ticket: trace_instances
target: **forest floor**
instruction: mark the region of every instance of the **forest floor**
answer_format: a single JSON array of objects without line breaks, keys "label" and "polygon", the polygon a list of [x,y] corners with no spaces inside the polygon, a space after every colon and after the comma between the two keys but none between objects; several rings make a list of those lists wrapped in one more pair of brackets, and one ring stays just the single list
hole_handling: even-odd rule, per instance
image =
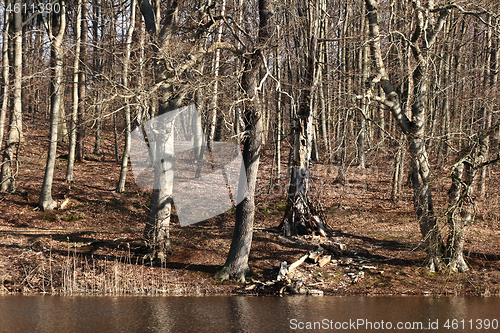
[{"label": "forest floor", "polygon": [[[301,280],[304,286],[323,291],[325,295],[500,295],[500,196],[499,189],[500,169],[498,165],[490,167],[486,201],[477,201],[478,211],[474,224],[468,229],[464,256],[471,269],[465,273],[455,273],[445,269],[431,274],[425,267],[425,254],[421,246],[421,237],[411,201],[411,190],[405,185],[399,201],[391,202],[390,195],[394,148],[387,147],[369,151],[367,157],[370,162],[366,170],[350,165],[345,184],[334,183],[339,165],[314,164],[312,170],[312,198],[322,209],[322,214],[333,233],[328,237],[305,236],[286,238],[272,229],[280,224],[286,205],[286,158],[281,182],[271,186],[272,144],[264,151],[259,174],[253,242],[250,257],[252,272],[246,284],[217,281],[213,276],[225,261],[230,245],[234,222],[234,212],[227,212],[204,222],[181,228],[174,212],[171,228],[172,253],[162,267],[152,267],[144,257],[142,234],[149,211],[151,193],[136,186],[129,169],[126,193],[115,193],[120,167],[114,159],[112,135],[104,136],[101,155],[88,154],[87,161],[76,164],[75,184],[63,183],[67,161],[62,158],[57,159],[52,196],[65,208],[46,212],[40,211],[37,207],[46,159],[47,128],[30,130],[20,156],[17,192],[0,197],[0,293],[16,292],[122,294],[272,294],[280,291],[266,287],[266,281],[276,280],[281,261],[293,262],[317,248],[318,244],[344,244],[342,254],[335,255],[322,267],[310,261],[304,262],[296,271],[296,280]],[[442,217],[447,207],[448,169],[433,167],[438,172],[434,177],[433,185],[436,213]],[[67,153],[67,142],[59,145],[60,156]],[[446,238],[446,227],[441,217],[439,223]],[[86,148],[90,150],[90,137]]]}]

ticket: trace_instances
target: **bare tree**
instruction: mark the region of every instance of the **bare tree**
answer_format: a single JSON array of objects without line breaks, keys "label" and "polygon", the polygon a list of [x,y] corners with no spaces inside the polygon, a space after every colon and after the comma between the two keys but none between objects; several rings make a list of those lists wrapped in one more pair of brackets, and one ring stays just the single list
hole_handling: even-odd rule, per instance
[{"label": "bare tree", "polygon": [[[19,12],[14,11],[13,15],[14,47],[14,69],[13,92],[13,109],[10,116],[10,127],[3,157],[1,173],[1,184],[0,191],[3,193],[15,191],[17,185],[15,181],[18,167],[17,156],[19,153],[20,145],[23,140],[22,111],[22,101],[23,55],[22,51],[23,47],[22,10],[17,11]],[[13,0],[13,5],[21,8],[22,0]]]},{"label": "bare tree", "polygon": [[50,210],[57,207],[57,202],[52,199],[52,186],[57,149],[59,121],[60,112],[63,101],[63,57],[64,53],[63,46],[63,39],[66,29],[66,4],[64,0],[59,0],[60,11],[52,13],[52,18],[50,24],[46,21],[47,33],[52,45],[51,54],[53,61],[51,91],[53,91],[51,98],[51,108],[50,112],[51,116],[50,129],[50,140],[44,178],[41,190],[39,205],[43,210]]},{"label": "bare tree", "polygon": [[[3,41],[2,46],[2,84],[2,104],[0,114],[0,151],[3,147],[5,120],[9,103],[9,78],[10,74],[9,67],[9,38],[10,20],[11,20],[9,11],[5,10],[4,13]],[[12,5],[11,0],[7,0],[5,3],[6,7]]]},{"label": "bare tree", "polygon": [[[145,20],[146,28],[153,39],[158,60],[155,66],[159,106],[158,115],[162,115],[179,108],[188,93],[188,85],[179,82],[179,78],[187,75],[206,54],[215,52],[218,48],[226,48],[237,53],[235,47],[226,43],[215,43],[206,49],[203,42],[207,33],[216,24],[216,20],[209,12],[213,7],[213,2],[202,4],[199,10],[201,17],[200,24],[193,34],[193,41],[189,45],[188,56],[181,56],[172,62],[173,66],[167,66],[168,62],[166,58],[170,53],[169,44],[173,39],[177,28],[177,20],[179,12],[179,4],[175,1],[169,1],[164,21],[160,31],[156,30],[155,18],[153,9],[148,1],[144,0],[139,3],[141,12]],[[154,178],[155,185],[153,190],[150,217],[144,231],[144,236],[151,250],[151,257],[163,261],[170,250],[169,226],[170,222],[172,205],[172,187],[173,179],[172,160],[166,160],[155,165]],[[170,149],[170,151],[158,151],[173,158],[173,148],[171,136],[166,135],[165,129],[160,129],[155,146],[150,149]]]},{"label": "bare tree", "polygon": [[438,269],[443,246],[439,231],[437,228],[432,199],[430,184],[430,170],[425,142],[426,105],[428,76],[427,71],[427,64],[429,60],[429,52],[443,26],[448,10],[442,10],[436,23],[432,20],[429,11],[422,11],[418,0],[414,2],[417,9],[417,25],[409,43],[412,49],[414,57],[417,61],[417,66],[413,73],[414,87],[414,101],[412,107],[412,121],[408,119],[403,110],[397,93],[388,76],[381,52],[380,31],[378,20],[378,2],[374,0],[366,0],[367,14],[369,22],[369,30],[371,49],[374,65],[377,71],[377,76],[372,80],[373,84],[380,83],[387,97],[381,98],[375,95],[375,98],[390,108],[399,126],[408,138],[411,160],[411,179],[414,192],[414,205],[423,238],[427,244],[429,267],[432,271]]},{"label": "bare tree", "polygon": [[304,36],[307,52],[304,60],[306,67],[303,80],[305,84],[296,114],[293,115],[293,126],[292,130],[293,144],[292,172],[288,194],[287,206],[281,227],[287,236],[294,234],[304,234],[316,229],[323,235],[327,235],[321,219],[315,214],[314,209],[309,197],[309,179],[314,126],[314,97],[316,90],[317,76],[316,72],[317,66],[317,52],[320,10],[319,1],[307,1],[306,8],[297,10],[304,16],[300,19],[305,22],[306,37]]},{"label": "bare tree", "polygon": [[[125,136],[125,145],[123,154],[122,158],[122,162],[119,180],[117,188],[117,192],[125,192],[125,183],[127,171],[127,167],[130,153],[130,148],[131,116],[131,112],[129,102],[129,98],[125,98]],[[136,4],[135,0],[131,0],[131,5],[130,24],[127,33],[126,50],[123,68],[123,84],[125,89],[128,89],[129,85],[129,73],[131,50],[132,38],[135,26],[135,22]]]},{"label": "bare tree", "polygon": [[83,1],[82,5],[81,32],[80,66],[79,75],[78,120],[78,125],[76,143],[76,150],[75,159],[80,162],[84,160],[85,153],[86,111],[87,76],[88,40],[89,1]]},{"label": "bare tree", "polygon": [[73,103],[71,117],[68,162],[65,180],[71,183],[74,179],[74,167],[76,146],[77,134],[77,126],[79,103],[79,71],[81,44],[81,35],[82,31],[81,27],[82,11],[82,0],[78,0],[76,11],[77,11],[74,30],[75,32],[75,55],[73,67],[73,88],[72,95]]},{"label": "bare tree", "polygon": [[477,135],[473,136],[471,139],[470,149],[464,152],[462,157],[453,165],[451,174],[452,184],[449,191],[449,207],[447,213],[447,221],[450,227],[450,232],[447,241],[446,249],[449,259],[449,266],[453,271],[464,272],[468,270],[468,266],[463,257],[463,250],[464,246],[466,229],[474,222],[474,217],[476,214],[476,209],[473,197],[473,192],[478,180],[478,171],[489,165],[500,161],[500,146],[497,152],[497,157],[487,160],[488,142],[489,136],[499,131],[499,124],[495,124]]},{"label": "bare tree", "polygon": [[236,218],[232,241],[227,259],[222,269],[217,273],[217,277],[223,280],[230,279],[245,281],[245,277],[249,270],[248,261],[252,239],[255,207],[255,192],[258,168],[260,159],[262,138],[263,134],[262,115],[257,108],[256,93],[258,86],[258,76],[264,57],[264,51],[271,35],[272,20],[274,15],[274,8],[271,0],[258,0],[259,26],[257,39],[250,49],[245,50],[243,61],[243,74],[241,80],[241,85],[245,99],[243,114],[243,118],[245,125],[245,135],[242,140],[243,146],[243,158],[246,175],[246,193],[238,193],[243,196],[238,198],[239,203],[236,208]]},{"label": "bare tree", "polygon": [[[364,0],[368,13],[370,42],[373,61],[377,75],[371,80],[372,88],[379,83],[385,95],[370,95],[376,100],[388,107],[408,141],[411,160],[411,183],[414,193],[413,202],[428,255],[428,265],[431,270],[437,270],[442,260],[445,247],[437,223],[432,200],[431,183],[431,172],[427,150],[426,138],[436,125],[429,123],[428,117],[434,113],[433,106],[431,78],[429,74],[431,61],[431,49],[437,44],[438,36],[445,26],[450,11],[456,8],[460,12],[478,17],[481,22],[486,23],[478,14],[465,10],[457,4],[435,5],[434,1],[428,1],[424,4],[418,0],[412,0],[416,24],[410,39],[401,32],[397,32],[410,46],[416,66],[412,72],[413,100],[411,107],[412,115],[410,120],[403,110],[397,90],[389,78],[382,56],[381,47],[381,37],[378,19],[379,3],[375,0]],[[496,160],[485,163],[487,142],[487,136],[481,134],[471,150],[452,167],[453,184],[450,193],[450,207],[448,219],[451,228],[448,246],[450,260],[449,265],[453,270],[466,271],[466,265],[463,259],[463,239],[465,228],[471,222],[470,203],[476,168],[482,167]],[[459,115],[459,127],[462,129],[463,109]],[[462,139],[457,146],[462,149]]]}]

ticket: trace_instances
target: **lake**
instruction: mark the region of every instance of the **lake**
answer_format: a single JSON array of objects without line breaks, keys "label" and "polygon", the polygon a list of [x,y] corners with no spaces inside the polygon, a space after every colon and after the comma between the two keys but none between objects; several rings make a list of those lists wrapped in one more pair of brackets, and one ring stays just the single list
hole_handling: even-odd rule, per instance
[{"label": "lake", "polygon": [[500,297],[473,298],[451,297],[403,297],[397,296],[377,297],[287,297],[209,296],[205,297],[173,296],[158,297],[136,296],[39,296],[5,295],[0,297],[0,332],[295,332],[324,332],[329,331],[352,332],[383,332],[389,330],[393,332],[500,332]]}]

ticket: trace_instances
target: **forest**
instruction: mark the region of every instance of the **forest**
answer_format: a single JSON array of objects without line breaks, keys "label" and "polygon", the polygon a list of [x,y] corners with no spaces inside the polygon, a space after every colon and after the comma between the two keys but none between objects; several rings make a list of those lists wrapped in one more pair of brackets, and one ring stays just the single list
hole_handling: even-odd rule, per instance
[{"label": "forest", "polygon": [[[0,292],[197,293],[419,294],[500,295],[500,214],[499,175],[500,147],[499,84],[500,58],[500,2],[493,0],[466,1],[460,0],[251,0],[165,0],[55,0],[47,3],[30,0],[5,0],[0,8],[2,56],[0,132],[1,144],[0,207]],[[209,171],[214,169],[217,143],[226,142],[240,148],[242,177],[239,193],[229,193],[233,207],[224,213],[209,215],[203,222],[182,227],[180,198],[174,195],[174,173],[181,169],[180,158],[151,163],[152,188],[143,188],[134,176],[134,132],[148,133],[146,140],[150,155],[174,157],[166,127],[146,130],[148,122],[193,105],[202,124],[194,136],[204,142],[188,152]]]}]

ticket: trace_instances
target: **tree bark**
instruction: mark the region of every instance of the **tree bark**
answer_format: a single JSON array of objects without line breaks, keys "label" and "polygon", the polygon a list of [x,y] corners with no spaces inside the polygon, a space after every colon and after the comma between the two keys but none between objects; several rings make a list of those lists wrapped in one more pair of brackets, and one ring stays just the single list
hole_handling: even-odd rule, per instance
[{"label": "tree bark", "polygon": [[326,236],[323,224],[315,218],[310,218],[314,213],[314,208],[311,203],[309,197],[309,179],[314,126],[314,97],[316,85],[317,49],[319,26],[319,5],[311,0],[307,5],[305,12],[308,16],[307,25],[307,49],[305,62],[307,67],[304,76],[305,86],[296,116],[294,116],[292,134],[294,146],[293,145],[292,173],[287,198],[287,206],[283,221],[280,226],[286,236],[309,233],[315,230]]},{"label": "tree bark", "polygon": [[69,148],[67,170],[65,180],[70,183],[74,181],[74,167],[76,146],[78,113],[79,105],[79,65],[80,61],[81,39],[82,0],[78,0],[77,7],[77,16],[74,30],[75,32],[75,53],[73,77],[73,89],[72,93],[73,101],[70,128],[70,133]]},{"label": "tree bark", "polygon": [[[451,176],[452,180],[452,185],[449,191],[449,203],[451,208],[448,214],[448,222],[451,232],[448,241],[448,249],[450,253],[450,268],[454,271],[464,272],[468,270],[468,267],[464,260],[463,255],[464,235],[466,225],[471,222],[471,215],[465,210],[461,209],[463,199],[462,196],[468,194],[464,193],[464,189],[470,186],[463,186],[464,162],[460,161],[453,167]],[[470,168],[468,166],[466,170],[470,172]]]},{"label": "tree bark", "polygon": [[52,53],[54,68],[53,66],[52,84],[51,113],[50,140],[44,178],[41,190],[41,194],[39,202],[40,208],[44,210],[50,210],[57,207],[57,202],[52,199],[52,186],[57,149],[58,137],[59,118],[61,107],[61,103],[63,103],[63,55],[64,55],[62,42],[66,27],[66,5],[64,0],[59,0],[61,10],[59,14],[54,13],[52,20],[52,31],[57,31],[57,36],[52,36],[48,30],[49,38],[52,42]]},{"label": "tree bark", "polygon": [[[23,67],[22,44],[23,46],[22,12],[13,12],[14,22],[14,66],[13,99],[13,109],[10,118],[10,127],[6,144],[3,156],[3,160],[1,174],[1,183],[0,192],[4,193],[16,191],[16,180],[18,164],[17,160],[17,156],[19,152],[20,146],[23,141],[22,112],[22,79],[23,75],[22,71]],[[13,5],[22,8],[22,0],[14,0]]]},{"label": "tree bark", "polygon": [[[437,225],[433,207],[430,183],[430,170],[425,143],[425,127],[428,86],[427,68],[429,48],[434,44],[437,35],[442,28],[447,11],[441,12],[438,20],[432,28],[432,32],[427,31],[429,22],[422,12],[417,11],[417,25],[411,39],[411,46],[414,57],[418,63],[413,73],[414,101],[412,108],[412,122],[408,119],[402,110],[398,95],[387,75],[381,52],[380,39],[380,31],[378,21],[378,2],[374,0],[365,0],[368,13],[369,29],[373,59],[378,75],[372,83],[381,83],[387,98],[378,100],[391,108],[392,113],[398,124],[408,138],[411,161],[411,181],[414,192],[414,205],[422,236],[425,242],[428,255],[428,267],[433,271],[437,270],[439,265],[443,247],[442,240]],[[427,39],[421,41],[424,33]]]},{"label": "tree bark", "polygon": [[[0,114],[0,152],[3,147],[4,136],[5,120],[9,103],[9,95],[10,93],[9,88],[10,82],[9,59],[9,36],[10,22],[11,18],[10,16],[10,12],[5,10],[4,13],[4,24],[2,50],[2,92],[2,104]],[[11,0],[7,0],[5,3],[6,8],[7,6],[12,5]]]},{"label": "tree bark", "polygon": [[89,1],[83,1],[82,6],[81,35],[81,39],[80,62],[81,68],[79,72],[79,88],[78,121],[78,125],[76,144],[76,153],[75,157],[76,161],[83,162],[85,155],[85,141],[86,123],[85,125],[86,117],[86,105],[85,105],[87,85],[86,75],[87,69],[88,39]]},{"label": "tree bark", "polygon": [[[101,29],[101,37],[99,40],[99,27],[101,23],[102,11],[100,8],[99,0],[93,0],[93,22],[92,26],[93,36],[93,58],[94,84],[99,85],[102,81],[101,75],[103,61],[100,49],[103,48],[102,36],[105,32]],[[93,154],[96,155],[101,155],[101,140],[103,117],[102,115],[103,107],[101,102],[103,98],[103,93],[102,89],[98,89],[96,96],[94,107],[95,112],[94,117],[96,123],[95,138]]]},{"label": "tree bark", "polygon": [[260,157],[263,129],[261,114],[256,108],[256,98],[257,78],[264,55],[262,50],[270,35],[271,21],[274,15],[274,9],[271,0],[258,0],[260,22],[257,43],[258,47],[247,52],[248,56],[243,60],[243,74],[241,81],[243,92],[247,100],[244,104],[244,118],[246,134],[243,138],[243,155],[244,169],[246,173],[246,193],[238,192],[238,199],[239,203],[236,208],[236,218],[232,241],[227,259],[222,269],[217,273],[217,277],[223,280],[230,279],[245,281],[245,276],[249,270],[248,261],[252,239],[255,205],[254,199],[257,175]]},{"label": "tree bark", "polygon": [[[220,60],[221,50],[217,49],[215,53],[214,66],[214,80],[213,95],[212,114],[210,123],[208,139],[207,141],[209,150],[212,151],[213,141],[216,140],[220,140],[219,124],[221,125],[222,115],[218,115],[219,99],[218,87],[220,64]],[[217,41],[219,44],[222,40],[222,31],[223,25],[221,21],[217,30]],[[222,0],[222,6],[220,15],[223,16],[225,15],[226,5],[226,0]]]},{"label": "tree bark", "polygon": [[[279,183],[281,176],[281,143],[282,121],[282,113],[281,78],[281,62],[279,42],[275,52],[275,58],[276,78],[280,87],[277,92],[276,105],[276,135],[275,139],[276,159],[276,179]],[[276,31],[278,42],[280,39],[280,30],[279,25],[276,25]]]},{"label": "tree bark", "polygon": [[[171,216],[173,185],[173,133],[170,129],[171,135],[167,135],[169,128],[164,128],[170,124],[157,124],[161,127],[155,129],[155,138],[151,138],[151,148],[156,156],[167,156],[160,163],[154,163],[154,187],[151,202],[151,212],[147,223],[144,230],[144,237],[150,249],[150,254],[151,259],[163,263],[171,249],[169,228]],[[156,33],[156,26],[152,23],[155,22],[152,8],[148,1],[144,0],[139,3],[139,7],[146,23],[146,28],[159,45],[157,49],[157,54],[161,54],[162,50],[165,50],[169,40],[174,31],[178,10],[178,5],[176,1],[171,2],[167,11],[167,15],[164,26],[159,37]],[[159,89],[159,116],[174,110],[179,107],[181,99],[179,95],[176,99],[173,93],[173,88],[167,79],[169,74],[163,64],[157,62],[155,70],[157,76],[157,80],[161,82]]]},{"label": "tree bark", "polygon": [[[488,166],[484,166],[480,171],[479,190],[479,198],[485,198],[486,194],[486,182]],[[492,124],[492,113],[487,111],[487,107],[483,107],[483,130],[490,128]],[[484,151],[484,159],[488,159],[488,154],[490,142],[489,135],[484,138],[485,153]]]},{"label": "tree bark", "polygon": [[[130,145],[131,137],[130,139],[131,127],[131,112],[129,102],[129,98],[125,98],[124,102],[125,104],[125,145],[123,154],[119,180],[118,185],[116,191],[120,193],[125,191],[125,184],[128,166],[128,162],[130,154]],[[131,9],[130,22],[129,27],[127,33],[126,48],[126,52],[124,61],[123,76],[123,84],[126,90],[129,85],[128,79],[130,63],[131,49],[132,39],[135,26],[136,0],[132,0],[131,5]]]}]

